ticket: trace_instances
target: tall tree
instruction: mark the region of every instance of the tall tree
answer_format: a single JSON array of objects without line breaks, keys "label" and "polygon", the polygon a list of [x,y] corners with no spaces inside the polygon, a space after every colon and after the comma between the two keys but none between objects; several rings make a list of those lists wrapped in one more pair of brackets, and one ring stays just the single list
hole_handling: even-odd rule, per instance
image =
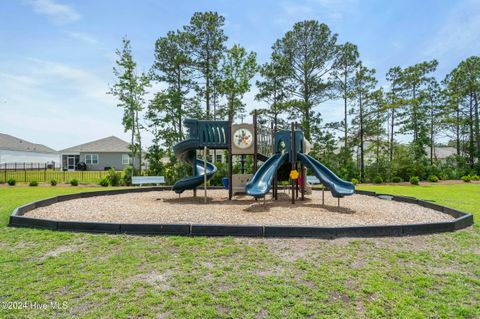
[{"label": "tall tree", "polygon": [[385,132],[385,130],[382,124],[385,122],[387,115],[383,110],[385,109],[384,94],[382,90],[378,89],[369,94],[367,102],[369,107],[367,112],[365,115],[365,134],[371,142],[367,149],[367,153],[373,152],[375,161],[371,164],[370,171],[375,174],[372,178],[379,175],[390,176],[385,170],[386,166],[387,154],[389,143],[385,143],[383,139]]},{"label": "tall tree", "polygon": [[344,140],[344,148],[348,150],[348,115],[349,111],[348,109],[349,101],[353,96],[355,76],[359,62],[358,60],[359,56],[357,46],[349,42],[338,46],[338,52],[333,67],[333,80],[341,98],[343,99],[344,105],[344,118],[343,122]]},{"label": "tall tree", "polygon": [[245,113],[244,104],[242,101],[243,96],[250,88],[250,82],[257,72],[256,53],[252,52],[248,52],[242,47],[236,44],[227,51],[227,52],[222,65],[222,70],[223,78],[219,86],[221,93],[226,97],[227,103],[226,111],[224,115],[227,115],[233,119],[236,116],[240,116]]},{"label": "tall tree", "polygon": [[279,123],[279,117],[285,109],[285,105],[284,103],[288,97],[288,92],[285,83],[287,78],[285,62],[279,57],[272,53],[271,61],[261,66],[259,71],[263,79],[256,82],[256,85],[259,91],[255,98],[255,99],[264,101],[269,104],[269,107],[260,111],[266,115],[270,116],[273,120],[275,128]]},{"label": "tall tree", "polygon": [[198,88],[199,97],[205,101],[206,117],[208,119],[212,117],[211,111],[212,97],[214,93],[214,87],[217,82],[221,60],[226,49],[225,44],[228,38],[224,33],[223,27],[225,22],[225,18],[216,12],[195,12],[191,19],[189,25],[183,27],[189,38],[189,50],[192,56],[193,64],[203,81],[199,83]]},{"label": "tall tree", "polygon": [[402,69],[397,66],[390,69],[387,74],[386,78],[389,83],[390,89],[386,94],[386,108],[389,112],[389,159],[391,163],[393,161],[394,151],[394,137],[396,133],[395,129],[397,122],[397,115],[402,105],[403,101],[401,97],[401,91],[400,82]]},{"label": "tall tree", "polygon": [[424,125],[427,118],[428,111],[423,102],[424,92],[433,78],[430,74],[437,69],[438,62],[435,60],[418,63],[404,69],[401,73],[400,81],[403,93],[405,94],[405,107],[404,120],[402,130],[403,133],[411,133],[413,137],[412,145],[415,159],[419,160],[426,155],[425,151],[425,147],[428,143],[428,127]]},{"label": "tall tree", "polygon": [[479,112],[480,78],[480,57],[476,56],[472,56],[461,62],[458,67],[464,73],[465,81],[464,94],[468,99],[468,110],[469,114],[468,117],[469,129],[470,133],[469,140],[470,163],[473,168],[474,156],[480,159],[480,133]]},{"label": "tall tree", "polygon": [[434,160],[435,148],[435,139],[437,134],[445,111],[444,104],[443,93],[441,88],[439,84],[436,80],[432,80],[428,85],[427,89],[421,94],[424,94],[423,100],[428,111],[427,119],[428,118],[429,129],[430,165],[433,165]]},{"label": "tall tree", "polygon": [[377,134],[378,128],[382,124],[377,121],[376,113],[379,99],[380,99],[381,91],[373,91],[377,83],[375,76],[375,69],[370,69],[360,64],[357,68],[355,75],[353,86],[353,92],[356,102],[350,113],[354,116],[352,123],[354,131],[354,137],[360,150],[359,154],[360,158],[360,180],[365,181],[365,145],[368,138]]},{"label": "tall tree", "polygon": [[[461,149],[467,151],[470,168],[473,168],[475,163],[475,157],[479,157],[480,142],[479,121],[479,107],[478,103],[480,91],[480,57],[473,56],[461,62],[448,76],[444,81],[448,98],[448,103],[450,114],[446,120],[454,127],[457,152],[458,156]],[[461,140],[465,139],[467,142],[462,145]]]},{"label": "tall tree", "polygon": [[146,117],[150,127],[158,141],[163,140],[169,149],[175,143],[183,139],[183,119],[190,114],[195,106],[197,106],[196,100],[189,95],[190,91],[194,88],[193,73],[192,67],[193,63],[189,53],[189,44],[187,35],[183,32],[168,32],[166,36],[158,39],[155,45],[155,60],[151,71],[152,77],[160,85],[167,88],[155,94],[154,98],[150,103]]},{"label": "tall tree", "polygon": [[[116,54],[118,58],[116,61],[116,67],[113,68],[113,74],[117,77],[117,81],[110,89],[108,93],[117,97],[118,101],[117,106],[123,108],[123,117],[122,122],[125,132],[131,131],[131,141],[130,148],[134,171],[137,169],[141,172],[142,162],[142,150],[141,133],[142,127],[140,123],[139,113],[143,110],[145,101],[146,90],[150,85],[150,79],[148,75],[144,73],[137,74],[136,70],[137,66],[133,59],[130,42],[127,38],[123,38],[122,43],[123,45],[121,50],[117,49]],[[136,162],[138,158],[138,166]]]},{"label": "tall tree", "polygon": [[307,139],[310,139],[311,131],[311,116],[318,116],[313,110],[313,108],[326,100],[332,98],[332,84],[329,80],[329,74],[332,69],[333,62],[337,51],[336,46],[337,35],[332,33],[327,25],[314,20],[309,20],[295,23],[292,30],[287,32],[281,39],[277,40],[273,47],[274,53],[286,60],[287,72],[287,86],[293,98],[298,100],[292,102],[293,110],[293,115],[299,114],[301,118],[301,125]]},{"label": "tall tree", "polygon": [[461,133],[462,127],[464,123],[464,118],[462,114],[462,108],[461,104],[462,96],[462,76],[458,69],[454,69],[452,72],[447,75],[443,81],[443,83],[445,86],[446,109],[446,113],[443,121],[446,127],[453,130],[454,139],[455,141],[456,155],[459,156],[461,155]]}]

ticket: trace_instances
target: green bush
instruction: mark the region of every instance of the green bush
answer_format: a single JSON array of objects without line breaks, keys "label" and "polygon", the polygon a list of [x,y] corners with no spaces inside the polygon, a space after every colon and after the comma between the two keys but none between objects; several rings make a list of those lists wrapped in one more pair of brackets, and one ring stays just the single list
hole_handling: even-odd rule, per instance
[{"label": "green bush", "polygon": [[396,176],[392,178],[392,182],[394,183],[398,183],[402,182],[402,178],[398,176]]},{"label": "green bush", "polygon": [[70,181],[70,185],[73,186],[78,186],[79,184],[79,183],[78,179],[71,179]]},{"label": "green bush", "polygon": [[57,181],[54,179],[53,178],[50,182],[51,187],[52,186],[56,186],[57,185]]},{"label": "green bush", "polygon": [[9,179],[8,179],[7,183],[9,184],[7,185],[14,186],[16,185],[16,180],[12,178],[11,178]]},{"label": "green bush", "polygon": [[449,174],[447,173],[449,172],[442,172],[439,176],[440,179],[443,180],[449,180],[450,178]]},{"label": "green bush", "polygon": [[465,175],[461,177],[462,180],[467,183],[471,182],[472,179],[471,176],[467,175]]},{"label": "green bush", "polygon": [[383,178],[381,176],[377,175],[376,177],[375,175],[374,182],[376,184],[382,184],[383,182]]},{"label": "green bush", "polygon": [[419,185],[420,180],[418,176],[414,176],[410,177],[410,181],[409,179],[410,184],[415,185]]},{"label": "green bush", "polygon": [[108,171],[107,178],[108,180],[110,185],[113,186],[119,186],[121,181],[121,174],[118,172],[113,168],[112,168]]},{"label": "green bush", "polygon": [[182,162],[171,162],[165,166],[164,169],[164,174],[165,180],[167,185],[172,185],[178,180],[187,176],[192,176],[192,167],[186,163]]},{"label": "green bush", "polygon": [[215,164],[217,167],[217,171],[214,175],[210,180],[210,185],[217,186],[221,186],[223,185],[222,180],[223,178],[228,176],[227,165],[228,164],[221,163],[219,162]]},{"label": "green bush", "polygon": [[34,180],[30,182],[29,185],[29,186],[34,187],[38,186],[40,184],[36,181]]},{"label": "green bush", "polygon": [[359,182],[359,180],[355,178],[352,178],[351,182],[355,185],[357,185]]},{"label": "green bush", "polygon": [[430,175],[428,179],[430,182],[434,182],[435,183],[439,181],[439,178],[435,175]]},{"label": "green bush", "polygon": [[99,182],[99,186],[100,185],[104,187],[108,187],[109,185],[109,181],[107,177],[105,177]]},{"label": "green bush", "polygon": [[123,180],[123,184],[127,186],[131,186],[132,184],[133,168],[132,166],[128,166],[124,169]]},{"label": "green bush", "polygon": [[471,176],[471,179],[474,181],[479,181],[480,180],[480,176],[476,175],[472,175],[474,176]]}]

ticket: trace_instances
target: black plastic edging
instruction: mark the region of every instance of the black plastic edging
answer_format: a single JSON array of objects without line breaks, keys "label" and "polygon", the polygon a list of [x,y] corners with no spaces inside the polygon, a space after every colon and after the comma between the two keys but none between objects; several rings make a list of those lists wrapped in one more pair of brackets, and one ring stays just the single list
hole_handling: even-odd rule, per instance
[{"label": "black plastic edging", "polygon": [[408,225],[378,225],[343,227],[330,227],[275,225],[232,225],[176,224],[127,224],[96,222],[59,221],[22,216],[27,212],[36,208],[46,206],[66,200],[99,196],[141,192],[170,190],[170,187],[162,186],[160,187],[146,187],[99,191],[62,195],[33,202],[16,208],[10,217],[9,226],[18,227],[26,227],[65,231],[118,234],[116,233],[135,234],[161,235],[200,236],[238,236],[261,237],[306,237],[331,239],[341,237],[364,237],[391,236],[396,237],[400,236],[450,232],[468,227],[474,224],[473,215],[434,203],[410,197],[399,196],[384,194],[378,194],[368,191],[356,191],[359,195],[376,196],[380,195],[389,196],[395,201],[417,204],[450,215],[455,218],[453,221],[447,222],[416,224]]}]

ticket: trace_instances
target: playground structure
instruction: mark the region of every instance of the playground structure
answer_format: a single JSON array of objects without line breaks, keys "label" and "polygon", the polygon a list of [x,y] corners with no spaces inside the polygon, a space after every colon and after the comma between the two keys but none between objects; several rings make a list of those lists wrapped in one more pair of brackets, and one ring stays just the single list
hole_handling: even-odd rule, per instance
[{"label": "playground structure", "polygon": [[[185,124],[189,131],[187,138],[173,147],[177,157],[193,166],[193,174],[176,182],[171,193],[171,186],[155,187],[137,187],[63,195],[34,202],[17,208],[10,217],[9,226],[42,228],[54,230],[115,233],[202,236],[314,237],[321,238],[391,236],[401,236],[453,231],[473,225],[473,215],[430,202],[408,197],[380,194],[362,190],[355,191],[354,185],[341,179],[309,154],[309,143],[293,122],[289,130],[277,131],[260,126],[255,115],[253,123],[234,124],[230,121],[210,121],[186,120]],[[228,150],[228,197],[223,190],[215,189],[210,190],[207,198],[207,182],[217,171],[217,167],[207,161],[207,150]],[[323,185],[322,191],[312,191],[311,196],[305,199],[306,173],[307,167]],[[284,203],[290,199],[289,194],[277,192],[279,181],[290,180],[291,206]],[[245,174],[245,156],[253,156],[253,174]],[[233,156],[240,156],[240,174],[233,174]],[[196,191],[203,183],[205,192],[203,202],[209,205],[201,205],[203,199],[196,196]],[[180,194],[187,190],[193,190],[194,197],[177,197],[175,193]],[[270,191],[274,200],[266,203],[265,198]],[[197,150],[203,150],[203,159],[197,158]],[[256,202],[260,198],[264,199],[263,205]],[[339,209],[339,204],[342,197],[346,197]],[[240,192],[248,196],[234,196]],[[324,192],[325,186],[331,194]],[[258,168],[259,161],[264,163]]]},{"label": "playground structure", "polygon": [[[186,120],[185,125],[189,131],[187,138],[173,147],[177,157],[193,166],[193,174],[176,182],[171,193],[171,186],[155,187],[136,187],[62,195],[38,201],[16,208],[10,217],[9,226],[38,228],[65,231],[200,236],[312,237],[319,238],[397,236],[413,235],[455,231],[473,225],[473,215],[430,202],[408,197],[380,194],[362,190],[355,191],[354,185],[341,179],[309,154],[309,143],[294,123],[286,130],[275,131],[274,127],[260,126],[255,115],[253,123],[234,124],[230,121],[210,121]],[[217,171],[217,167],[207,161],[207,151],[228,150],[228,198],[223,190],[215,189],[210,190],[207,198],[207,182]],[[323,185],[321,193],[313,191],[309,197],[305,198],[307,167]],[[286,204],[290,196],[285,193],[278,194],[278,181],[289,180],[292,205]],[[253,156],[252,174],[245,174],[245,156]],[[233,156],[240,156],[240,174],[233,174]],[[193,190],[194,197],[177,197],[175,193],[180,194],[186,190]],[[196,190],[203,184],[205,193],[202,206],[202,198],[196,196]],[[265,198],[270,191],[274,200],[266,203]],[[203,150],[203,159],[197,158],[197,150]],[[341,197],[345,197],[342,207],[338,207]],[[260,198],[264,199],[263,205],[256,202]],[[248,196],[234,196],[240,192]],[[326,186],[331,194],[324,192]],[[259,161],[264,163],[258,168]]]},{"label": "playground structure", "polygon": [[[296,123],[291,123],[291,130],[281,130],[277,132],[275,126],[271,125],[270,134],[259,134],[259,130],[256,112],[254,111],[253,124],[233,124],[231,118],[227,121],[204,121],[192,119],[185,120],[184,124],[188,131],[188,138],[174,146],[174,152],[179,159],[193,166],[193,176],[184,178],[176,182],[172,188],[178,195],[187,190],[193,190],[195,197],[197,188],[203,183],[206,197],[206,183],[217,171],[216,165],[207,161],[206,153],[210,150],[228,150],[228,183],[229,201],[240,190],[256,199],[261,198],[265,199],[271,189],[273,199],[278,200],[278,170],[290,166],[291,200],[293,204],[299,197],[304,200],[307,179],[305,175],[306,168],[310,169],[323,185],[323,189],[327,188],[338,201],[339,206],[341,197],[355,194],[355,188],[352,183],[342,180],[320,162],[308,155],[310,144],[305,138],[303,132],[296,127]],[[233,156],[241,155],[241,175],[233,175]],[[245,175],[245,156],[253,156],[253,176]],[[269,156],[258,152],[260,138],[263,151],[268,149],[265,144],[270,144],[270,152]],[[204,159],[197,159],[197,150],[203,150]],[[265,162],[258,170],[258,161]],[[271,135],[270,142],[267,135]]]}]

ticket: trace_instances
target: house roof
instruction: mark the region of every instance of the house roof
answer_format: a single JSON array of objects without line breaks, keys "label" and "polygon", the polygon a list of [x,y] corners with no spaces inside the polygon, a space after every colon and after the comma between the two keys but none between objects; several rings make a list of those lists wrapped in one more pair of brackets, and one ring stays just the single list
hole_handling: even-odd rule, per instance
[{"label": "house roof", "polygon": [[102,139],[97,140],[83,144],[75,146],[59,151],[61,153],[78,153],[82,152],[83,153],[87,152],[110,153],[126,153],[130,152],[129,147],[129,143],[119,138],[114,136],[110,136]]},{"label": "house roof", "polygon": [[[456,154],[456,148],[452,147],[443,147],[438,146],[434,147],[434,157],[437,159],[445,159],[450,156]],[[428,151],[429,153],[429,148]]]},{"label": "house roof", "polygon": [[4,133],[0,133],[0,149],[6,150],[19,151],[29,152],[44,153],[51,153],[55,154],[58,152],[53,149],[41,144],[36,144]]}]

